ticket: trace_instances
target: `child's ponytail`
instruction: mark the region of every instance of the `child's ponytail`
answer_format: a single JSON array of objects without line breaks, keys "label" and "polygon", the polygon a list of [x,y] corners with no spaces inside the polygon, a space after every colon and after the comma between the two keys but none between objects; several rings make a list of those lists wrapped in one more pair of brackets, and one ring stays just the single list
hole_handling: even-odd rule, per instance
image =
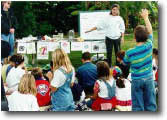
[{"label": "child's ponytail", "polygon": [[125,88],[124,80],[120,74],[117,78],[116,76],[116,85],[120,88]]}]

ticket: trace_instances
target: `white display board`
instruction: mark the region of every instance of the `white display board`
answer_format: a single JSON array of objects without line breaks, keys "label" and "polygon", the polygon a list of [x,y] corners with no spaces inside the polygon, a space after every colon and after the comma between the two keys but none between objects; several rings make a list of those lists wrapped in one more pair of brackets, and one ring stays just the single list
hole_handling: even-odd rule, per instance
[{"label": "white display board", "polygon": [[97,30],[87,33],[84,32],[87,31],[94,27],[97,27],[95,26],[101,22],[101,21],[105,19],[105,16],[108,16],[110,12],[109,10],[106,11],[101,11],[81,12],[79,14],[79,23],[80,37],[86,40],[98,40],[105,39],[105,35],[104,30],[97,31]]}]

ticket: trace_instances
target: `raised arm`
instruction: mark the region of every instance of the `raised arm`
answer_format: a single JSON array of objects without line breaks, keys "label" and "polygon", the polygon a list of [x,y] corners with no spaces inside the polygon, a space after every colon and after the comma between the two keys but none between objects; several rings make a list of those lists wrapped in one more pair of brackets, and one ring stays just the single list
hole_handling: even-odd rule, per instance
[{"label": "raised arm", "polygon": [[149,34],[152,34],[152,26],[149,20],[149,13],[147,9],[142,9],[141,13],[140,13],[145,22],[145,24]]},{"label": "raised arm", "polygon": [[96,28],[98,27],[93,27],[93,28],[85,32],[86,33],[91,32],[98,29]]}]

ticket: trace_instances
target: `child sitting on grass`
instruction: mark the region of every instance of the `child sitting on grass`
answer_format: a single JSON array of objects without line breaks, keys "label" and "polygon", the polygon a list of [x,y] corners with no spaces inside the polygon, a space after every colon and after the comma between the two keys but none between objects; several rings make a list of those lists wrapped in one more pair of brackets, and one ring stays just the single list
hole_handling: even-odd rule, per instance
[{"label": "child sitting on grass", "polygon": [[75,72],[73,67],[68,56],[65,52],[65,51],[61,49],[57,49],[53,52],[52,56],[53,66],[54,74],[53,78],[51,82],[51,98],[52,106],[51,110],[54,111],[74,111],[75,109],[75,107],[72,93],[71,88],[73,85],[75,78]]},{"label": "child sitting on grass", "polygon": [[39,111],[39,107],[37,101],[36,95],[37,91],[35,83],[35,79],[34,79],[33,75],[29,74],[24,74],[21,79],[18,87],[18,91],[13,92],[12,95],[8,96],[8,101],[9,111]]},{"label": "child sitting on grass", "polygon": [[131,85],[130,81],[124,78],[123,79],[123,75],[121,69],[118,67],[116,65],[113,69],[113,73],[112,74],[114,78],[116,81],[116,96],[117,102],[116,109],[118,109],[120,111],[131,111],[132,109],[131,93]]},{"label": "child sitting on grass", "polygon": [[50,95],[50,83],[46,80],[44,78],[42,73],[42,69],[38,67],[37,68],[33,68],[31,74],[34,76],[37,89],[37,98],[38,104],[41,108],[41,106],[46,106],[50,105],[51,96]]},{"label": "child sitting on grass", "polygon": [[18,54],[17,54],[15,59],[14,62],[15,62],[14,65],[16,66],[12,67],[12,68],[8,74],[6,79],[7,87],[9,88],[8,91],[9,92],[13,93],[11,92],[16,91],[18,90],[18,86],[21,79],[24,74],[26,73],[24,65],[24,57],[22,55]]},{"label": "child sitting on grass", "polygon": [[90,101],[88,102],[88,106],[91,106],[92,109],[96,111],[105,110],[111,110],[116,107],[116,102],[115,91],[116,85],[115,81],[110,74],[110,69],[108,63],[104,61],[101,61],[96,64],[97,66],[97,73],[98,78],[96,82],[95,81],[94,90],[94,94],[95,95],[91,96],[92,101]]}]

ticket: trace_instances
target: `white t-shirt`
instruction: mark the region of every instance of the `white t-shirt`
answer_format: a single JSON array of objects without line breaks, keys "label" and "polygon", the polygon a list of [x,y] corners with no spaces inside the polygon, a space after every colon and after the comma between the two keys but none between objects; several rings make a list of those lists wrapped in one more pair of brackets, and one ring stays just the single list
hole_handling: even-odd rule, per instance
[{"label": "white t-shirt", "polygon": [[123,20],[122,17],[118,16],[107,15],[109,16],[105,16],[105,18],[101,21],[100,22],[100,23],[96,25],[98,31],[99,30],[105,30],[105,36],[106,36],[112,39],[116,39],[120,38],[122,32],[123,34],[125,31],[125,25]]},{"label": "white t-shirt", "polygon": [[[95,81],[98,82],[94,84],[97,85],[97,83],[99,88],[98,92],[98,96],[102,98],[110,97],[108,95],[108,90],[106,84],[105,85],[104,81],[100,80]],[[114,84],[114,80],[112,77],[111,79],[106,81],[110,86],[113,86]],[[95,88],[94,87],[94,89],[95,89]]]},{"label": "white t-shirt", "polygon": [[[62,72],[62,70],[61,72],[58,68],[54,73],[54,74],[53,78],[51,82],[51,86],[58,88],[62,86],[62,84],[63,86],[66,80],[66,77],[65,76]],[[75,71],[73,67],[72,73],[73,71],[73,75],[72,78],[71,83],[74,83],[75,79]],[[66,72],[66,68],[62,66],[61,68],[65,70]]]},{"label": "white t-shirt", "polygon": [[25,70],[21,69],[23,68],[17,67],[18,68],[13,67],[8,74],[6,80],[6,82],[10,91],[17,91],[18,89],[18,84],[20,83],[21,77],[25,74]]},{"label": "white t-shirt", "polygon": [[131,99],[131,84],[129,80],[125,79],[124,84],[125,84],[125,88],[118,88],[116,85],[116,96],[117,100],[124,101],[132,100]]},{"label": "white t-shirt", "polygon": [[13,94],[7,97],[8,101],[9,111],[39,111],[39,107],[37,101],[37,99],[34,95],[30,94],[22,94],[17,91],[16,91],[12,93]]}]

